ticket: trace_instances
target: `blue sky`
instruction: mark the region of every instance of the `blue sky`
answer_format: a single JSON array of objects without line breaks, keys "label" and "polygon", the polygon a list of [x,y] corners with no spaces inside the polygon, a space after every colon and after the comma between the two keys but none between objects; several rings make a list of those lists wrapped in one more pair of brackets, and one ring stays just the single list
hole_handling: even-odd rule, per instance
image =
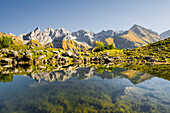
[{"label": "blue sky", "polygon": [[106,30],[110,29],[117,30],[126,30],[130,28],[134,24],[138,24],[147,28],[149,28],[159,33],[164,31],[170,29],[170,0],[0,0],[0,5],[1,3],[0,10],[0,32],[11,33],[18,35],[20,34],[29,32],[33,30],[38,26],[43,30],[49,27],[58,28],[64,28],[70,31],[76,31],[80,29],[90,30],[91,31],[98,32],[102,30]]}]

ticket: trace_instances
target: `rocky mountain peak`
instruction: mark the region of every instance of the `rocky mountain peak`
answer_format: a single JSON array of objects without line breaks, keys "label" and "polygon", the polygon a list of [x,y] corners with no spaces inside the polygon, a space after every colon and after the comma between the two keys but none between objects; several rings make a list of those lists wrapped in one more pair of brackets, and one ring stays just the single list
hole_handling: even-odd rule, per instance
[{"label": "rocky mountain peak", "polygon": [[60,34],[70,34],[70,32],[63,28],[59,28],[54,31],[58,32]]},{"label": "rocky mountain peak", "polygon": [[93,38],[95,33],[91,31],[84,30],[80,30],[76,32],[72,32],[72,35],[78,38],[77,39],[77,40],[82,42],[83,41],[89,41]]},{"label": "rocky mountain peak", "polygon": [[135,24],[129,29],[132,30],[139,29],[140,28],[144,28],[136,24]]},{"label": "rocky mountain peak", "polygon": [[91,31],[86,30],[80,29],[82,30],[78,30],[77,32],[82,33],[94,33]]},{"label": "rocky mountain peak", "polygon": [[56,30],[54,28],[50,27],[49,27],[45,30]]},{"label": "rocky mountain peak", "polygon": [[170,30],[168,30],[164,32],[159,35],[163,38],[163,39],[168,38],[170,37]]},{"label": "rocky mountain peak", "polygon": [[34,32],[38,31],[42,31],[40,29],[40,27],[36,27],[36,30],[35,28]]},{"label": "rocky mountain peak", "polygon": [[136,33],[139,34],[141,34],[141,31],[146,31],[152,34],[157,35],[158,35],[158,33],[151,30],[152,29],[147,29],[143,27],[136,24],[135,24],[128,30],[130,31],[131,30]]},{"label": "rocky mountain peak", "polygon": [[50,27],[46,29],[43,31],[49,33],[50,37],[53,32],[54,34],[55,29],[54,29]]}]

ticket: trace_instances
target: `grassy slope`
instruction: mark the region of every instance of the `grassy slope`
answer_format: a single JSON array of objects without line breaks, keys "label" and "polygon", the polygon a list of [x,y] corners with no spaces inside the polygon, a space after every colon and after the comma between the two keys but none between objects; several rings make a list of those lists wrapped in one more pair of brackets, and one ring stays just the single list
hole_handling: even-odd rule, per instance
[{"label": "grassy slope", "polygon": [[86,48],[83,44],[79,43],[78,43],[74,40],[63,40],[62,43],[62,49],[66,50],[70,50],[69,49],[76,51],[74,50],[85,51],[89,48],[87,46]]},{"label": "grassy slope", "polygon": [[12,34],[7,34],[0,32],[0,38],[3,38],[4,36],[11,37],[13,41],[14,45],[22,45],[23,43],[18,37]]},{"label": "grassy slope", "polygon": [[148,45],[137,48],[123,52],[129,56],[148,56],[152,55],[154,57],[159,59],[157,60],[164,60],[162,59],[167,58],[167,60],[169,60],[170,54],[170,38],[163,40],[153,43],[149,44]]}]

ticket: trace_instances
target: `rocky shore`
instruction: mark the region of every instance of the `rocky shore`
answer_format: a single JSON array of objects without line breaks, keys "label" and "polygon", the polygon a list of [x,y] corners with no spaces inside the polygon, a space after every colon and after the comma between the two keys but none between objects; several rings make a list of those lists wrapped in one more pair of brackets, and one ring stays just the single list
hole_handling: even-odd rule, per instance
[{"label": "rocky shore", "polygon": [[6,49],[1,49],[0,52],[0,64],[14,64],[12,65],[21,64],[31,64],[38,65],[43,64],[62,63],[89,63],[87,62],[94,63],[100,63],[119,62],[144,62],[142,63],[151,62],[159,62],[166,63],[166,59],[165,61],[160,61],[156,59],[152,56],[144,56],[136,57],[138,56],[130,57],[125,55],[115,56],[116,57],[111,56],[109,52],[104,53],[100,55],[90,52],[75,52],[67,50],[68,51],[60,50],[40,50],[36,50],[32,48],[28,49],[30,50],[21,50],[17,51]]}]

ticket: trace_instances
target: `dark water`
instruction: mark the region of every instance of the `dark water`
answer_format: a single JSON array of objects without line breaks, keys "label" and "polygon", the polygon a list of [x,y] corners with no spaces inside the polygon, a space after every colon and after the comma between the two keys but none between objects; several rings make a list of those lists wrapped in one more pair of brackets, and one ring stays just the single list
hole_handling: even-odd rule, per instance
[{"label": "dark water", "polygon": [[111,71],[102,70],[88,67],[82,67],[74,69],[67,69],[59,71],[47,72],[34,73],[30,74],[18,75],[14,75],[12,82],[3,83],[2,81],[0,84],[0,113],[51,113],[70,112],[87,113],[102,112],[129,113],[135,112],[136,113],[144,112],[149,113],[158,113],[156,112],[166,113],[170,112],[170,81],[143,73],[137,71],[120,68],[115,68]]}]

